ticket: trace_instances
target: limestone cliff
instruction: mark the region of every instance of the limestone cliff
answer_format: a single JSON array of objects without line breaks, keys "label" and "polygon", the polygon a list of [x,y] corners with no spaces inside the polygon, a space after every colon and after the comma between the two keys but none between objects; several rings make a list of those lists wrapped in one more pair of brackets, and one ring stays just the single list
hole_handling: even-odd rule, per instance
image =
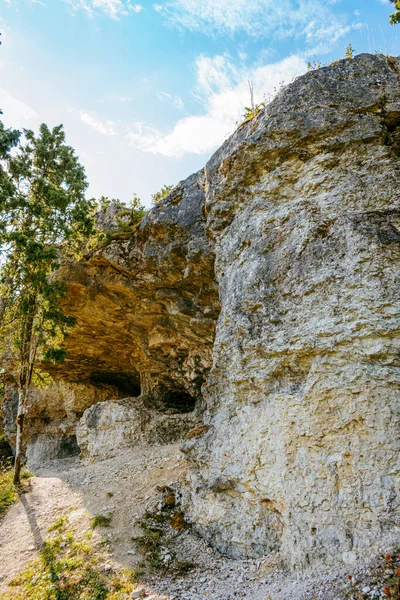
[{"label": "limestone cliff", "polygon": [[[74,390],[78,384],[92,391],[83,408],[63,417],[71,435],[77,424],[78,442],[86,454],[98,457],[126,446],[164,440],[170,427],[175,440],[203,417],[205,425],[186,441],[183,449],[192,465],[184,496],[185,512],[199,532],[223,553],[236,558],[271,555],[292,565],[355,560],[357,555],[389,548],[399,533],[398,407],[400,375],[399,353],[400,177],[400,58],[362,55],[299,77],[252,120],[241,126],[200,172],[180,184],[168,198],[150,212],[136,232],[126,239],[117,239],[63,275],[69,280],[68,311],[77,317],[77,324],[67,341],[68,359],[52,376]],[[51,430],[54,417],[49,405],[41,435]]]},{"label": "limestone cliff", "polygon": [[222,551],[234,556],[251,556],[274,552],[292,564],[303,565],[316,561],[354,560],[358,553],[368,554],[388,538],[399,536],[399,364],[400,168],[400,59],[361,55],[354,59],[308,73],[291,84],[255,119],[238,130],[211,159],[206,168],[206,207],[209,236],[213,239],[222,308],[217,327],[212,368],[205,391],[207,406],[205,435],[186,444],[186,451],[194,466],[186,507],[197,527]]}]

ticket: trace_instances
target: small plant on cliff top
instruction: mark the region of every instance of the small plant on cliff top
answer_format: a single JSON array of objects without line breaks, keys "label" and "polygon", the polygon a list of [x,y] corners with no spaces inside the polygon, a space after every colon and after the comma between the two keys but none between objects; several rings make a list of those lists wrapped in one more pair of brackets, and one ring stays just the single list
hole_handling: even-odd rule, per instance
[{"label": "small plant on cliff top", "polygon": [[160,202],[166,197],[167,197],[174,188],[174,186],[172,185],[164,185],[160,191],[152,195],[152,202],[153,206],[155,206]]},{"label": "small plant on cliff top", "polygon": [[250,80],[248,80],[248,84],[250,96],[250,106],[245,107],[243,115],[244,123],[248,121],[253,119],[262,109],[266,107],[266,102],[255,103],[254,96],[254,83]]},{"label": "small plant on cliff top", "polygon": [[146,209],[141,203],[141,199],[135,194],[133,194],[133,197],[129,206],[125,207],[118,211],[116,215],[116,219],[118,224],[119,230],[123,233],[128,233],[133,231],[140,223],[146,214]]},{"label": "small plant on cliff top", "polygon": [[345,56],[348,59],[353,59],[355,54],[355,50],[351,43],[346,47]]},{"label": "small plant on cliff top", "polygon": [[51,130],[43,123],[37,136],[31,130],[25,130],[23,142],[20,132],[8,129],[0,122],[0,338],[3,344],[3,351],[14,353],[19,397],[18,407],[14,483],[19,484],[23,450],[23,429],[29,391],[38,354],[45,360],[57,362],[64,358],[65,351],[58,345],[75,321],[61,311],[60,304],[65,294],[65,285],[53,277],[60,265],[61,254],[64,258],[78,256],[93,228],[93,220],[90,215],[93,204],[84,197],[87,183],[84,171],[73,149],[65,144],[65,134],[61,125]]}]

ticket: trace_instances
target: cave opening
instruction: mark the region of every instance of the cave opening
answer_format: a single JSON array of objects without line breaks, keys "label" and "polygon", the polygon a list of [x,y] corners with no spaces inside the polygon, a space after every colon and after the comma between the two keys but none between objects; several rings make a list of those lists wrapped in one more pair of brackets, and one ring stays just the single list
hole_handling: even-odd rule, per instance
[{"label": "cave opening", "polygon": [[139,397],[141,393],[140,377],[138,373],[129,373],[106,371],[95,371],[97,372],[92,372],[89,380],[91,384],[97,387],[111,387],[116,389],[119,398],[132,397]]},{"label": "cave opening", "polygon": [[193,411],[195,407],[197,399],[196,397],[191,395],[186,390],[172,389],[170,390],[165,390],[162,396],[162,402],[164,410],[173,413],[189,413]]},{"label": "cave opening", "polygon": [[58,459],[74,457],[80,455],[80,448],[78,444],[76,435],[62,435],[59,441],[59,448],[57,454]]}]

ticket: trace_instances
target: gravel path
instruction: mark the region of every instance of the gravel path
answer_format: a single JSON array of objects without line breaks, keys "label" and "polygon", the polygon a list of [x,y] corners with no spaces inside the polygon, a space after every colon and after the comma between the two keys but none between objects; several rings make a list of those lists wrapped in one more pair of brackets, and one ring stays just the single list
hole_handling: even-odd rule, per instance
[{"label": "gravel path", "polygon": [[[110,527],[96,530],[99,537],[110,542],[112,564],[115,569],[136,567],[141,559],[132,543],[132,536],[137,535],[136,520],[143,516],[146,509],[153,508],[160,495],[156,487],[176,485],[184,477],[186,469],[185,460],[177,445],[139,448],[101,462],[84,464],[77,459],[68,459],[51,463],[35,470],[38,476],[30,481],[27,493],[21,496],[19,502],[10,508],[0,524],[0,597],[9,580],[36,556],[51,524],[61,516],[67,515],[70,523],[80,532],[86,531],[93,515],[112,515]],[[183,577],[150,576],[144,585],[149,600],[235,600],[242,597],[251,600],[340,600],[348,597],[340,590],[347,580],[348,569],[341,568],[336,572],[319,572],[304,578],[280,570],[272,560],[256,561],[233,561],[222,557],[209,547],[191,529],[176,535],[175,548],[185,559],[194,563],[196,568]]]}]

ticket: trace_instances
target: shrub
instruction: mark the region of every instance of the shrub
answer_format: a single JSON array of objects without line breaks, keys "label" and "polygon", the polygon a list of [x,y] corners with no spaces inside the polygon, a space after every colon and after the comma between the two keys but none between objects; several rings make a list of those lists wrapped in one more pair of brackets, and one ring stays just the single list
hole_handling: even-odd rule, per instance
[{"label": "shrub", "polygon": [[174,186],[172,185],[164,185],[160,191],[152,195],[152,202],[153,206],[155,206],[161,202],[165,197],[167,197],[174,188]]}]

